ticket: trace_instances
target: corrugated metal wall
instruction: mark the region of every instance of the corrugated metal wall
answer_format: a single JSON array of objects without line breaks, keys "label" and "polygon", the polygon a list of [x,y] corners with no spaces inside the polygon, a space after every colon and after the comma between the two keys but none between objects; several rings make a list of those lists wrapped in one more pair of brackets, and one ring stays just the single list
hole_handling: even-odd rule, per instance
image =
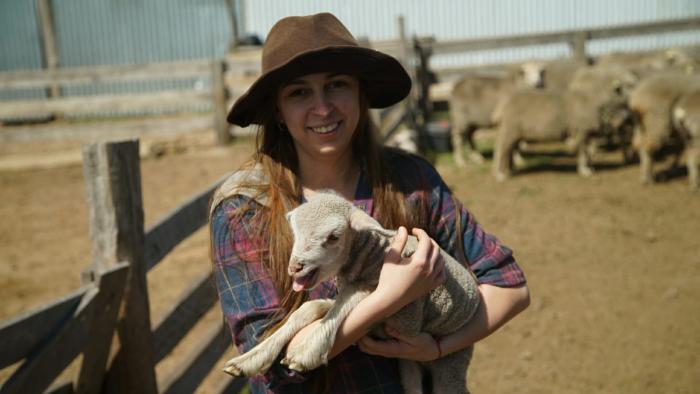
[{"label": "corrugated metal wall", "polygon": [[[161,61],[223,57],[229,45],[230,27],[224,0],[53,0],[52,5],[60,67],[112,64],[137,64]],[[33,69],[42,68],[40,38],[36,20],[35,0],[0,0],[0,70]],[[67,96],[173,89],[210,82],[197,80],[175,81],[165,81],[130,83],[109,83],[67,88],[62,93]],[[42,89],[21,91],[0,91],[0,99],[11,99],[46,96]]]},{"label": "corrugated metal wall", "polygon": [[[258,33],[262,38],[277,19],[289,15],[301,15],[324,11],[332,12],[340,18],[356,36],[365,36],[372,40],[391,39],[397,37],[396,17],[403,14],[408,35],[434,36],[438,39],[454,39],[512,35],[624,24],[700,16],[700,1],[694,0],[508,0],[399,0],[387,1],[365,0],[346,1],[338,0],[288,0],[283,2],[272,0],[242,0],[246,31]],[[569,55],[569,47],[562,44],[527,48],[474,52],[468,54],[444,56],[433,59],[433,65],[440,66],[509,62],[527,58],[549,58]],[[591,55],[618,50],[641,50],[679,45],[700,43],[700,32],[657,35],[653,37],[609,40],[591,43],[588,48]]]},{"label": "corrugated metal wall", "polygon": [[[367,37],[372,41],[397,38],[396,17],[404,15],[408,35],[434,36],[438,39],[496,36],[613,25],[696,16],[700,16],[700,1],[691,0],[432,0],[234,0],[239,13],[239,33],[254,33],[263,38],[273,23],[281,17],[327,11],[335,13],[355,35]],[[138,63],[196,58],[221,57],[226,52],[231,34],[224,0],[62,0],[53,2],[60,66]],[[41,48],[36,19],[35,0],[0,0],[0,70],[41,68]],[[433,60],[435,66],[452,66],[465,64],[507,62],[533,57],[548,58],[567,55],[569,50],[565,44],[527,48],[492,51],[438,57]],[[700,43],[700,32],[690,32],[649,37],[592,42],[589,46],[589,53],[594,54],[616,50],[634,50],[685,44]],[[104,91],[114,92],[177,87],[176,82],[150,84],[118,84],[67,90],[66,94],[91,94]],[[41,91],[0,92],[0,99],[21,97],[43,95]]]}]

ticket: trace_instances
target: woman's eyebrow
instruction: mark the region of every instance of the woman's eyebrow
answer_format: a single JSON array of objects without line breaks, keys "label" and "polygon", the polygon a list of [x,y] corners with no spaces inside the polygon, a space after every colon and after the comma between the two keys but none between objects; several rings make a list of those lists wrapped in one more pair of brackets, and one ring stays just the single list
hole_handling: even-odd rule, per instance
[{"label": "woman's eyebrow", "polygon": [[304,85],[307,83],[302,79],[296,79],[292,80],[282,84],[282,88],[289,87],[287,86],[294,85]]}]

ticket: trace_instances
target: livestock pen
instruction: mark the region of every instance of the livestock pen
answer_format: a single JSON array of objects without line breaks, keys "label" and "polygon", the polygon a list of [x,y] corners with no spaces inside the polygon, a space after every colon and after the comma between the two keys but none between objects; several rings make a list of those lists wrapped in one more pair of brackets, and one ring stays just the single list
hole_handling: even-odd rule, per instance
[{"label": "livestock pen", "polygon": [[[193,327],[201,316],[216,303],[217,296],[209,273],[189,284],[171,310],[151,324],[147,286],[147,272],[158,264],[179,243],[208,222],[208,200],[218,182],[195,195],[144,232],[138,140],[119,143],[97,143],[84,148],[84,170],[89,202],[92,248],[92,259],[89,267],[83,274],[84,287],[79,290],[2,324],[0,328],[2,363],[3,368],[23,360],[21,365],[0,388],[1,393],[41,392],[51,387],[53,392],[127,392],[193,392],[223,354],[230,348],[230,341],[221,322],[201,335],[199,344],[183,363],[166,375],[156,378],[155,368]],[[81,352],[83,356],[78,379],[74,382],[60,382],[51,386],[58,374]],[[231,390],[242,387],[246,381],[231,379],[222,374],[218,391]],[[121,346],[111,351],[112,335],[116,331]]]}]

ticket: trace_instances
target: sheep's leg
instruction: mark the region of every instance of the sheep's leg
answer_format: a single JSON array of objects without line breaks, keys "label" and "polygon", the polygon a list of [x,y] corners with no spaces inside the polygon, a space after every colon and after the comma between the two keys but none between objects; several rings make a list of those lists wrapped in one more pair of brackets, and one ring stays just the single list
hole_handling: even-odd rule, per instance
[{"label": "sheep's leg", "polygon": [[577,170],[579,175],[585,177],[589,177],[594,173],[590,165],[590,157],[589,146],[593,142],[589,139],[585,139],[579,143],[578,151]]},{"label": "sheep's leg", "polygon": [[504,181],[509,176],[512,169],[512,152],[517,142],[517,138],[511,135],[511,129],[503,125],[500,126],[497,132],[496,142],[494,148],[494,157],[492,167],[492,171],[497,181]]},{"label": "sheep's leg", "polygon": [[422,386],[423,372],[419,364],[414,361],[403,359],[399,360],[400,375],[403,389],[405,394],[423,394]]},{"label": "sheep's leg", "polygon": [[224,371],[232,375],[237,376],[243,375],[250,376],[266,372],[270,367],[278,355],[287,344],[300,330],[326,314],[335,302],[331,300],[324,299],[308,301],[301,305],[300,308],[292,313],[286,323],[271,335],[249,351],[230,360],[225,365]]},{"label": "sheep's leg", "polygon": [[303,344],[292,347],[288,347],[286,356],[281,363],[288,365],[290,369],[302,372],[314,369],[323,364],[327,363],[328,355],[334,343],[336,334],[339,327],[350,311],[356,307],[359,302],[367,296],[370,292],[345,289],[339,293],[339,294],[333,306],[319,323],[307,336],[308,340]]},{"label": "sheep's leg", "polygon": [[642,148],[639,150],[640,168],[640,180],[643,184],[647,184],[652,183],[653,179],[652,174],[652,154],[646,149]]},{"label": "sheep's leg", "polygon": [[463,154],[463,138],[462,134],[465,128],[461,126],[457,120],[453,120],[455,124],[451,127],[451,134],[453,150],[454,158],[455,162],[458,167],[463,167],[466,165],[465,160]]},{"label": "sheep's leg", "polygon": [[461,351],[450,354],[427,364],[430,373],[432,377],[432,393],[437,394],[469,394],[467,379],[467,371],[473,352],[473,346]]},{"label": "sheep's leg", "polygon": [[689,181],[689,186],[691,191],[700,191],[700,146],[692,146],[687,149],[687,165]]},{"label": "sheep's leg", "polygon": [[478,150],[474,141],[474,136],[478,128],[471,126],[467,128],[466,136],[467,142],[470,148],[469,157],[470,161],[476,164],[481,164],[485,161],[482,155]]}]

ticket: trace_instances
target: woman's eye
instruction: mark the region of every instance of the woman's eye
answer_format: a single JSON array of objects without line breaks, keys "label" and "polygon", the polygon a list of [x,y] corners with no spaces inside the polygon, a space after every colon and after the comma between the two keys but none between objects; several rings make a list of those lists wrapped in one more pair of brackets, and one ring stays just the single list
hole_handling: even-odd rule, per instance
[{"label": "woman's eye", "polygon": [[306,89],[304,89],[298,88],[300,89],[295,89],[291,90],[288,94],[289,97],[301,97],[305,96],[307,92]]}]

